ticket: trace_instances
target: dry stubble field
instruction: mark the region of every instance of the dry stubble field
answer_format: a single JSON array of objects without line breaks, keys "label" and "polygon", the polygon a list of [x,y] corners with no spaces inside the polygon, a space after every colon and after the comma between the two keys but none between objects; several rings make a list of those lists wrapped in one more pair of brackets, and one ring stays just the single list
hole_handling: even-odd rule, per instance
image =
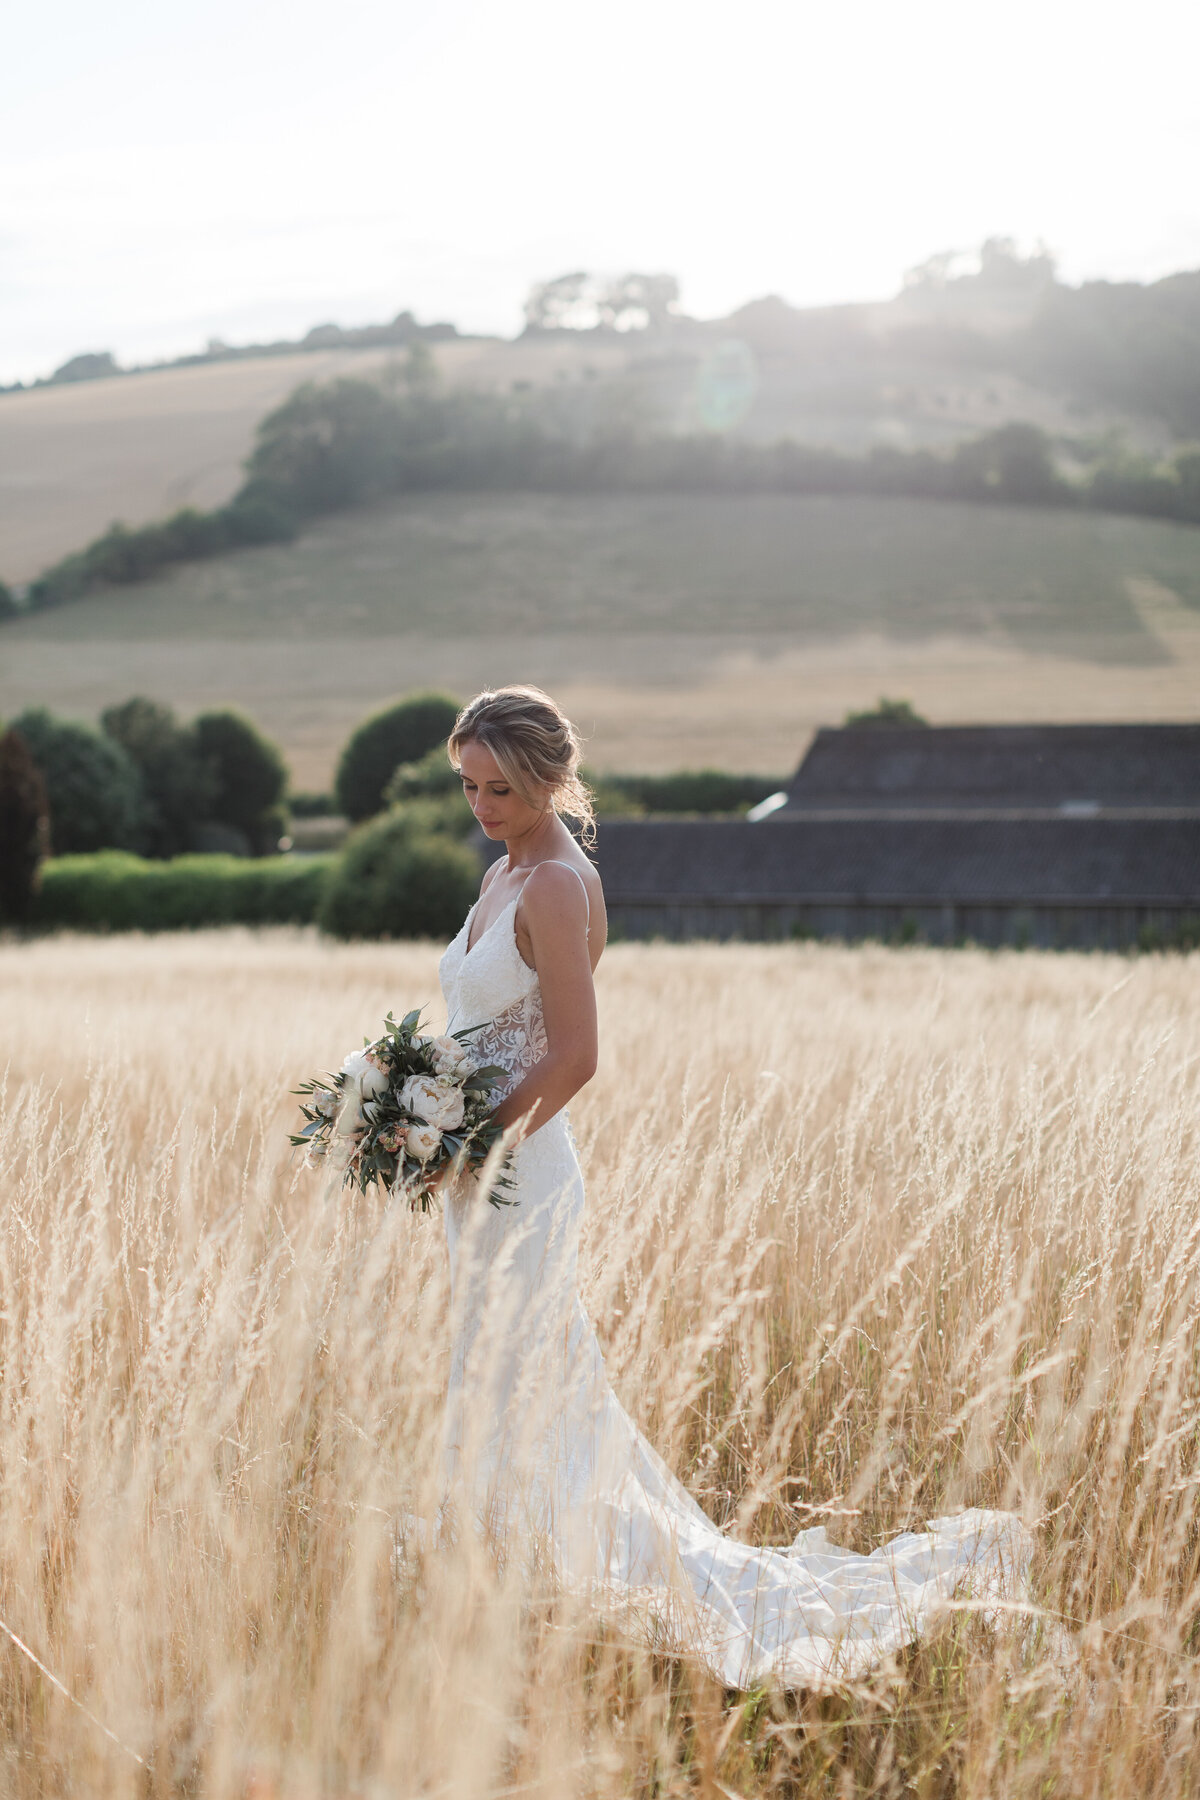
[{"label": "dry stubble field", "polygon": [[543,1591],[499,1581],[476,1552],[430,1555],[415,1582],[392,1574],[394,1521],[434,1503],[448,1285],[438,1222],[331,1195],[288,1162],[289,1085],[369,1033],[386,1008],[435,996],[432,946],[329,947],[304,934],[158,937],[0,945],[3,1227],[0,1237],[0,1618],[82,1704],[67,1699],[9,1638],[0,1643],[0,1786],[5,1794],[509,1796],[1182,1795],[1200,1792],[1198,1265],[1200,961],[796,947],[616,946],[601,967],[603,1066],[574,1111],[590,1193],[582,1279],[620,1395],[718,1521],[764,1542],[816,1521],[856,1548],[963,1503],[1016,1506],[1038,1533],[1031,1615],[1001,1634],[965,1615],[855,1691],[822,1696],[722,1693],[684,1664],[631,1649]]}]

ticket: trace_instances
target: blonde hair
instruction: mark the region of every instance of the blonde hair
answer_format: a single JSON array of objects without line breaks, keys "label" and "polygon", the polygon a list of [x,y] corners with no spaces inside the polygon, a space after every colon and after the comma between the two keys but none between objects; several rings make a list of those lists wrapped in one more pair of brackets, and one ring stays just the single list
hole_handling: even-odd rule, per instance
[{"label": "blonde hair", "polygon": [[476,741],[492,754],[506,782],[529,804],[537,806],[546,802],[578,823],[583,844],[595,842],[593,797],[579,775],[581,744],[576,728],[549,696],[535,686],[515,685],[481,692],[461,710],[446,745],[451,763],[458,769],[461,746]]}]

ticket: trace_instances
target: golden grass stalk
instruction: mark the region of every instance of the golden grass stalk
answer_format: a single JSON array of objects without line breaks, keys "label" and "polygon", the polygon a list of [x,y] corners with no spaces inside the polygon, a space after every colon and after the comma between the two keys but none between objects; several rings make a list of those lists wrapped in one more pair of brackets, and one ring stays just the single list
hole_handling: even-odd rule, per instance
[{"label": "golden grass stalk", "polygon": [[147,939],[64,939],[0,947],[0,1468],[0,1619],[75,1698],[71,1701],[0,1630],[0,1779],[5,1793],[495,1796],[1190,1795],[1200,1791],[1197,1493],[1200,1487],[1199,961],[822,948],[614,946],[601,966],[602,1068],[573,1111],[590,1193],[580,1275],[618,1393],[715,1520],[756,1541],[782,1541],[813,1522],[856,1549],[965,1504],[1013,1507],[1038,1531],[1032,1618],[999,1633],[967,1613],[854,1689],[828,1696],[723,1693],[685,1661],[640,1651],[524,1573],[498,1574],[477,1544],[394,1563],[399,1522],[437,1506],[449,1288],[439,1223],[324,1187],[287,1154],[296,1077],[337,1063],[387,1009],[433,999],[437,954],[426,946],[329,947],[300,932]]}]

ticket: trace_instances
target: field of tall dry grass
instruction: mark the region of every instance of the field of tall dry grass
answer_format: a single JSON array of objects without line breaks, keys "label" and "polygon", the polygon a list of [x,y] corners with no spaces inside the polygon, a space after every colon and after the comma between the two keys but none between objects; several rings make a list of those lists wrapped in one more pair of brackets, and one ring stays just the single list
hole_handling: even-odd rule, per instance
[{"label": "field of tall dry grass", "polygon": [[855,1689],[828,1695],[723,1692],[685,1663],[635,1649],[525,1576],[499,1577],[477,1547],[434,1553],[398,1576],[391,1555],[397,1519],[435,1504],[449,1296],[439,1222],[326,1191],[289,1161],[290,1085],[371,1033],[387,1008],[436,998],[436,952],[428,946],[331,947],[300,933],[72,940],[0,945],[0,1184],[0,1790],[9,1795],[495,1796],[1178,1796],[1200,1792],[1200,1338],[1198,1334],[1200,961],[824,947],[614,946],[601,965],[602,1069],[572,1110],[590,1190],[581,1279],[618,1390],[633,1416],[717,1521],[757,1541],[781,1541],[811,1522],[858,1549],[963,1503],[1016,1507],[1037,1534],[1030,1612],[1002,1631],[964,1614]]}]

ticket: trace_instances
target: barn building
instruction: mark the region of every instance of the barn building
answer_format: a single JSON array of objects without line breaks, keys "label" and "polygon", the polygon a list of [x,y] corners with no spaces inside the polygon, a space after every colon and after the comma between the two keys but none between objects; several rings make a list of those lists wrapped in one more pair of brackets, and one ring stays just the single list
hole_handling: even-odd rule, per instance
[{"label": "barn building", "polygon": [[705,818],[600,821],[596,851],[615,935],[754,939],[805,936],[1080,947],[1185,942],[1200,931],[1200,725],[1060,725],[821,730],[776,809],[759,820]]}]

